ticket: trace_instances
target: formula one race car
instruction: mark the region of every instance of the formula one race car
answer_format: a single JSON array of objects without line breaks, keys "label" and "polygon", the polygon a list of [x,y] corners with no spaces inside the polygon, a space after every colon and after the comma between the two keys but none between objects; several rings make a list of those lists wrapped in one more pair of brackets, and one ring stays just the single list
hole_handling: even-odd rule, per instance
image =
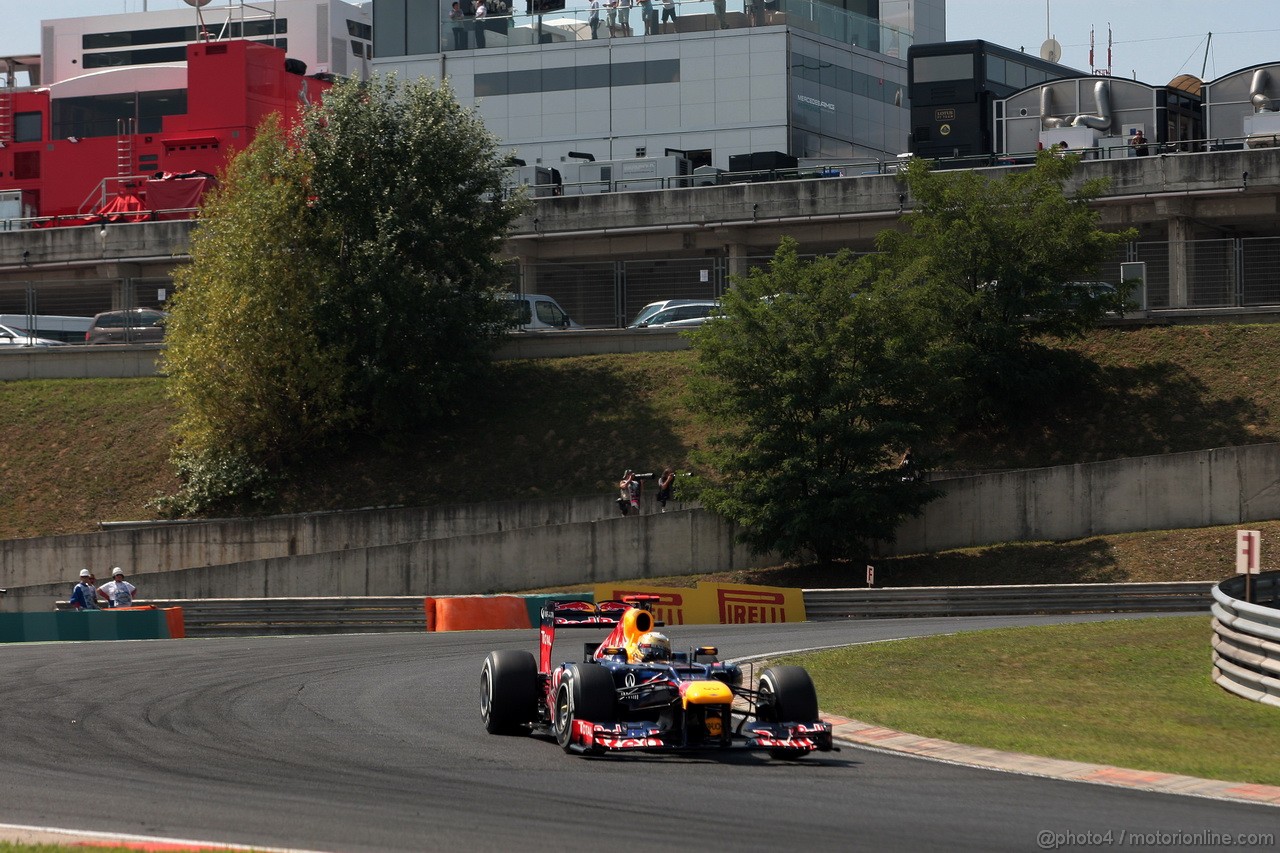
[{"label": "formula one race car", "polygon": [[[489,734],[535,733],[553,736],[566,752],[593,756],[614,751],[748,748],[768,751],[775,758],[797,758],[814,751],[833,751],[832,727],[819,719],[816,692],[808,673],[798,666],[773,666],[763,670],[756,689],[744,688],[742,667],[718,660],[716,647],[704,646],[674,653],[650,611],[656,596],[635,595],[622,602],[551,601],[541,613],[539,662],[528,652],[510,650],[489,652],[481,669],[481,715]],[[586,643],[582,661],[552,665],[552,650],[557,629],[613,629],[602,643]]]}]

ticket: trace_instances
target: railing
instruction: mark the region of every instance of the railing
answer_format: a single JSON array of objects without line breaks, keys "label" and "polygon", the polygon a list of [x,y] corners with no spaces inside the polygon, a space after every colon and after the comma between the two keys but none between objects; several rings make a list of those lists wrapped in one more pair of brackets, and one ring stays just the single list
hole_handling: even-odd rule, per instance
[{"label": "railing", "polygon": [[731,30],[784,25],[894,57],[905,58],[913,37],[909,33],[875,19],[814,0],[729,0],[721,6],[707,0],[679,0],[669,8],[661,0],[610,7],[602,0],[594,16],[590,9],[559,10],[534,15],[491,2],[486,5],[486,17],[478,22],[470,13],[470,0],[462,20],[450,19],[447,8],[441,18],[441,52],[512,47],[719,30]]},{"label": "railing", "polygon": [[1254,576],[1250,601],[1245,601],[1245,580],[1243,576],[1224,581],[1213,588],[1213,635],[1212,639],[1213,681],[1230,692],[1247,699],[1280,707],[1280,579],[1280,570]]},{"label": "railing", "polygon": [[828,621],[853,618],[894,617],[1060,614],[1102,612],[1168,612],[1205,610],[1210,602],[1210,584],[1203,582],[1179,582],[1144,584],[1106,584],[952,587],[914,587],[859,589],[804,590],[806,614],[811,621]]},{"label": "railing", "polygon": [[[805,606],[810,622],[860,618],[1048,614],[1112,612],[1203,612],[1211,601],[1208,582],[1149,584],[1116,584],[804,590]],[[183,607],[187,635],[193,637],[272,634],[323,634],[425,631],[424,597],[398,596],[386,597],[148,600],[142,603],[159,607]]]},{"label": "railing", "polygon": [[226,599],[206,599],[148,600],[142,603],[159,607],[182,607],[188,637],[267,634],[324,634],[425,631],[426,625],[423,596],[397,596],[393,597]]}]

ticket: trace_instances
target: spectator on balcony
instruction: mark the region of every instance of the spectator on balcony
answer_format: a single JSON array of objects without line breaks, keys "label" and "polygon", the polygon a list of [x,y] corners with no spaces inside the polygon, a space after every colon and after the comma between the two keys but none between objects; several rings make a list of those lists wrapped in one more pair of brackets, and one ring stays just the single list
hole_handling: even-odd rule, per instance
[{"label": "spectator on balcony", "polygon": [[468,41],[466,33],[466,26],[465,17],[459,2],[456,0],[452,4],[449,16],[453,32],[455,50],[466,50]]},{"label": "spectator on balcony", "polygon": [[591,33],[591,39],[595,40],[598,39],[598,32],[600,25],[600,4],[599,0],[590,0],[589,7],[589,25]]},{"label": "spectator on balcony", "polygon": [[486,0],[477,0],[474,13],[475,40],[476,48],[486,48],[485,35],[487,12]]},{"label": "spectator on balcony", "polygon": [[1142,130],[1138,128],[1134,133],[1131,139],[1130,144],[1134,152],[1135,156],[1147,156],[1149,152],[1146,138]]},{"label": "spectator on balcony", "polygon": [[726,17],[726,0],[713,0],[713,10],[718,23],[719,29],[728,29]]},{"label": "spectator on balcony", "polygon": [[[661,23],[665,25],[668,20],[671,22],[671,27],[670,32],[677,32],[677,16],[675,4],[675,0],[663,0]],[[665,26],[663,26],[663,30],[665,30]]]},{"label": "spectator on balcony", "polygon": [[617,0],[617,4],[618,25],[621,36],[630,36],[633,34],[629,24],[629,17],[632,4],[632,0]]},{"label": "spectator on balcony", "polygon": [[645,36],[657,34],[657,12],[653,5],[653,0],[638,0],[645,32]]}]

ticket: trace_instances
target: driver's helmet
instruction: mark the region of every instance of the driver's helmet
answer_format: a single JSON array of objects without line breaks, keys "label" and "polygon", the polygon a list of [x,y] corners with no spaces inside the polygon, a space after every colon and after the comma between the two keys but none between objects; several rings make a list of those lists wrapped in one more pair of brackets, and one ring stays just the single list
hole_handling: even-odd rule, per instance
[{"label": "driver's helmet", "polygon": [[671,660],[671,643],[665,635],[659,632],[648,632],[639,637],[636,644],[636,657],[638,662],[667,661]]}]

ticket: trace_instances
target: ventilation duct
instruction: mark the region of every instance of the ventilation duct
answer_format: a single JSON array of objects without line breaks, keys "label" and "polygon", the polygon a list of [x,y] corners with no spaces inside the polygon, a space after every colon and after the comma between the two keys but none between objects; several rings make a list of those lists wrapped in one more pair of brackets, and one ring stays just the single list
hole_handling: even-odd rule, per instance
[{"label": "ventilation duct", "polygon": [[1041,87],[1040,100],[1040,112],[1042,124],[1042,128],[1046,129],[1063,127],[1066,123],[1063,118],[1053,116],[1053,95],[1052,88],[1048,85]]},{"label": "ventilation duct", "polygon": [[1084,114],[1076,116],[1070,124],[1074,127],[1086,127],[1098,130],[1106,130],[1110,128],[1113,120],[1109,99],[1109,89],[1107,81],[1101,80],[1095,83],[1094,90],[1094,97],[1097,113],[1092,115]]},{"label": "ventilation duct", "polygon": [[1266,94],[1269,83],[1269,72],[1265,69],[1257,69],[1253,75],[1250,90],[1250,100],[1253,105],[1255,112],[1271,112],[1274,108],[1272,99]]}]

